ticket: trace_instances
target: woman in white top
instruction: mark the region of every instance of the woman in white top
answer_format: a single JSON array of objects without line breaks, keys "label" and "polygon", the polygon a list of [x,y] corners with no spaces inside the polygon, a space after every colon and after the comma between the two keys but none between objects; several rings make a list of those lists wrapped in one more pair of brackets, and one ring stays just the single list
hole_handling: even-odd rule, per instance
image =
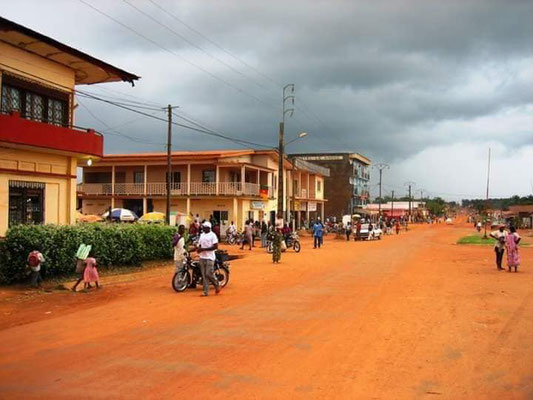
[{"label": "woman in white top", "polygon": [[174,260],[176,271],[180,268],[186,260],[187,256],[187,250],[185,244],[185,237],[184,239],[185,228],[183,224],[178,227],[178,231],[175,235],[173,239],[174,256]]}]

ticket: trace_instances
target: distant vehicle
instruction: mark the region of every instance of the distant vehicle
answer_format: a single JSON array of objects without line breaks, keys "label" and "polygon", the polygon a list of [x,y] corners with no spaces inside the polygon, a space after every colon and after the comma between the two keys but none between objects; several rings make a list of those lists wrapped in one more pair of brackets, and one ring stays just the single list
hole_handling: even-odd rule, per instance
[{"label": "distant vehicle", "polygon": [[361,225],[360,235],[356,235],[356,229],[353,230],[354,238],[354,240],[375,240],[373,239],[381,240],[383,232],[382,231],[379,227],[372,224],[372,228],[370,231],[370,224],[366,223],[365,223]]}]

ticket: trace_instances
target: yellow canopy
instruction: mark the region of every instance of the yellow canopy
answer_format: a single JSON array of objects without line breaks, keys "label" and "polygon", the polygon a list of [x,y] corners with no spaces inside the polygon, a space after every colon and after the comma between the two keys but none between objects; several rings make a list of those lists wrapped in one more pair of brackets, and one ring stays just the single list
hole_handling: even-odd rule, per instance
[{"label": "yellow canopy", "polygon": [[143,222],[164,222],[165,220],[165,214],[160,212],[151,212],[143,215],[139,220]]}]

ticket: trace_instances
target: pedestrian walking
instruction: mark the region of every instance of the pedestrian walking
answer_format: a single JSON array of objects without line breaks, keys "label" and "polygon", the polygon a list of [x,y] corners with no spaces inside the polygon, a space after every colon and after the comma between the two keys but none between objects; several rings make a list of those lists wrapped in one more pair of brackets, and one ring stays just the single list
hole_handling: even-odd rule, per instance
[{"label": "pedestrian walking", "polygon": [[249,250],[252,250],[253,240],[253,226],[251,220],[247,220],[245,224],[244,231],[244,239],[241,244],[241,250],[245,249],[244,248],[245,243],[248,243],[249,247]]},{"label": "pedestrian walking", "polygon": [[280,262],[282,249],[282,244],[283,238],[282,233],[276,230],[273,230],[272,235],[272,245],[273,251],[272,255],[273,263],[275,263],[276,264]]},{"label": "pedestrian walking", "polygon": [[395,228],[397,236],[400,232],[401,226],[400,227],[400,222],[397,220],[395,224]]},{"label": "pedestrian walking", "polygon": [[42,278],[40,273],[41,269],[41,264],[45,262],[45,259],[41,252],[37,250],[33,250],[35,251],[30,252],[27,258],[27,264],[30,269],[30,285],[33,287],[41,287]]},{"label": "pedestrian walking", "polygon": [[518,249],[518,245],[521,239],[514,226],[510,226],[510,232],[505,238],[505,246],[507,253],[507,258],[508,272],[511,272],[511,268],[514,267],[514,271],[517,272],[519,266],[521,261],[520,256]]},{"label": "pedestrian walking", "polygon": [[84,272],[84,289],[92,288],[91,283],[94,282],[97,289],[100,289],[99,282],[99,275],[97,269],[97,264],[96,259],[92,257],[88,257],[85,261],[86,266]]},{"label": "pedestrian walking", "polygon": [[77,287],[84,279],[84,274],[86,266],[85,262],[92,248],[92,245],[86,245],[82,243],[79,247],[76,254],[76,264],[75,273],[77,277],[77,281],[71,289],[74,292],[76,292]]},{"label": "pedestrian walking", "polygon": [[203,284],[203,296],[208,296],[210,281],[215,287],[215,292],[216,294],[220,293],[221,287],[214,275],[214,263],[216,258],[215,251],[218,247],[218,240],[216,235],[211,230],[211,224],[209,221],[205,221],[202,225],[203,232],[200,236],[198,243],[197,251],[199,256],[199,265],[202,276]]},{"label": "pedestrian walking", "polygon": [[495,253],[496,257],[496,265],[498,270],[503,270],[502,263],[505,247],[506,239],[505,241],[506,233],[503,225],[500,225],[498,230],[490,233],[490,237],[496,239],[496,242],[494,248]]},{"label": "pedestrian walking", "polygon": [[323,229],[324,229],[322,223],[318,219],[313,226],[314,247],[314,249],[319,248],[320,248],[322,243]]},{"label": "pedestrian walking", "polygon": [[351,226],[350,222],[347,222],[345,229],[346,239],[348,241],[350,240],[351,232]]},{"label": "pedestrian walking", "polygon": [[265,221],[263,220],[261,223],[261,245],[263,248],[267,246],[267,239],[268,231],[268,227]]}]

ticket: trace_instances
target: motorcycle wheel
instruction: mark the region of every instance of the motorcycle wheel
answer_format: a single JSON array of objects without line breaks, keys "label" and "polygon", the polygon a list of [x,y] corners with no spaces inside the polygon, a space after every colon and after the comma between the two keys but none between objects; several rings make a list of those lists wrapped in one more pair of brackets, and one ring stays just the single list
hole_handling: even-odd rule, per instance
[{"label": "motorcycle wheel", "polygon": [[300,242],[299,241],[295,241],[293,247],[294,251],[298,253],[299,253],[301,249],[300,245]]},{"label": "motorcycle wheel", "polygon": [[219,267],[214,273],[215,276],[218,281],[220,286],[224,287],[228,284],[230,275],[230,273],[228,269],[224,267]]},{"label": "motorcycle wheel", "polygon": [[271,242],[269,242],[267,246],[267,252],[270,254],[274,253],[273,252],[273,243]]},{"label": "motorcycle wheel", "polygon": [[189,286],[190,280],[190,276],[188,272],[186,271],[179,271],[174,274],[174,275],[172,279],[172,285],[173,289],[177,292],[182,292]]},{"label": "motorcycle wheel", "polygon": [[230,245],[234,245],[236,242],[236,238],[233,236],[232,236],[228,238],[228,244]]}]

